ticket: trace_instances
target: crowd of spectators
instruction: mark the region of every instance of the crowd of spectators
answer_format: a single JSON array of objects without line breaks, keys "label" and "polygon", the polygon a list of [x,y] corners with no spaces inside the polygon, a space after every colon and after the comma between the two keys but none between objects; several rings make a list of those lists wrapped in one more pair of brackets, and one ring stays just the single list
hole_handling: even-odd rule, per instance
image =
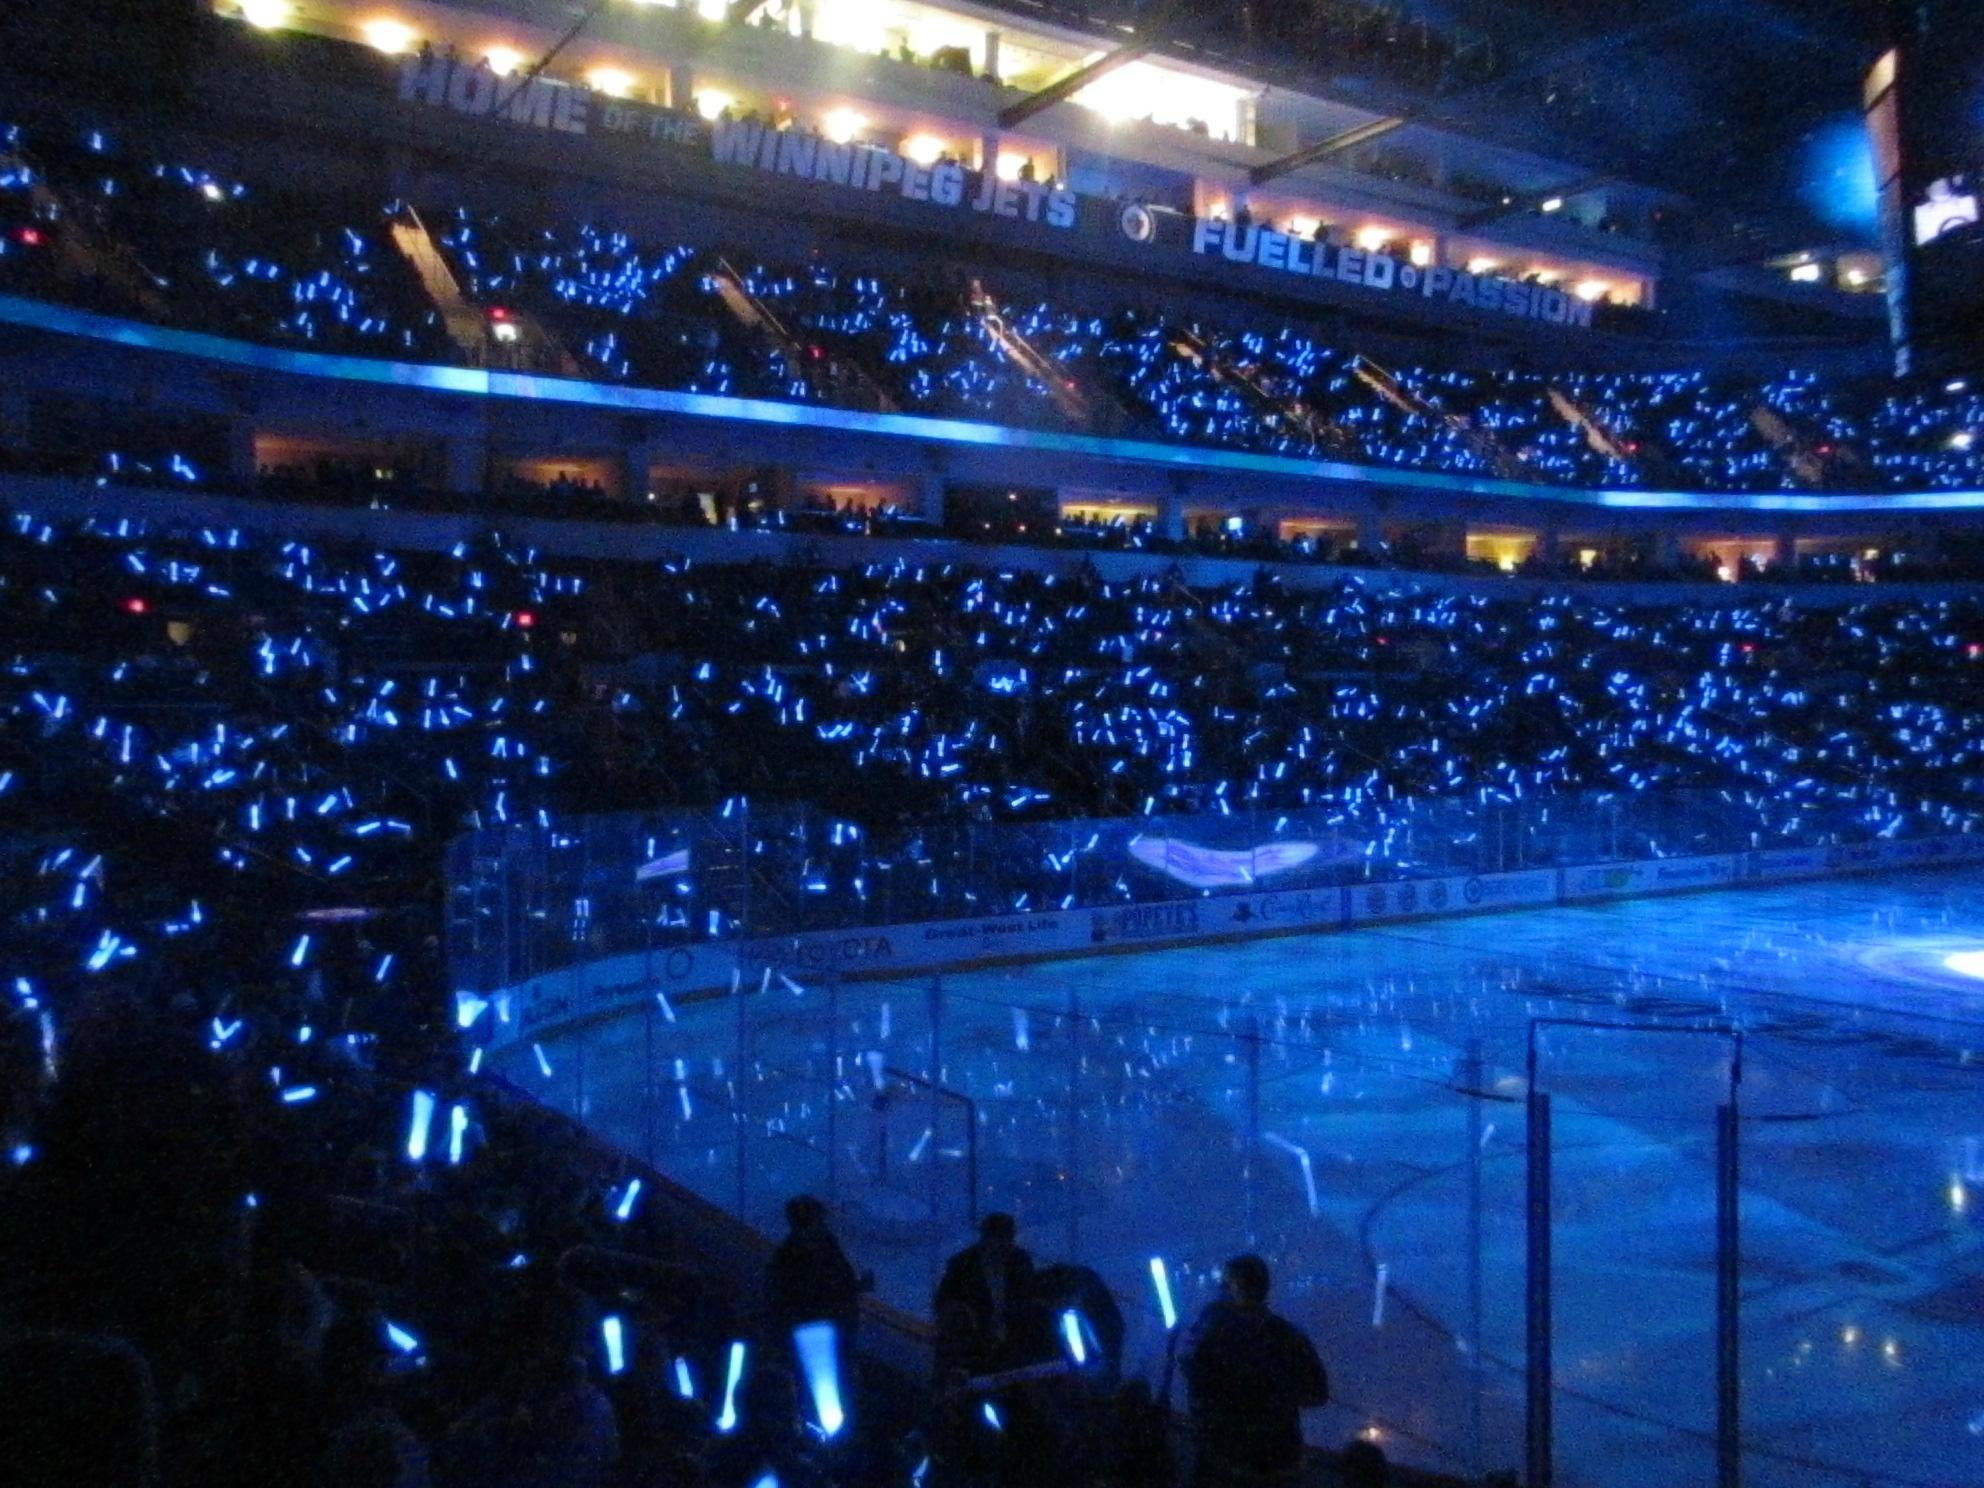
[{"label": "crowd of spectators", "polygon": [[[3,1417],[36,1463],[90,1463],[73,1481],[458,1484],[823,1482],[894,1459],[895,1441],[867,1442],[822,1466],[789,1377],[757,1365],[727,1431],[721,1386],[735,1342],[766,1339],[749,1297],[705,1274],[637,1172],[490,1080],[458,1034],[438,937],[443,844],[464,825],[561,823],[603,806],[819,795],[908,874],[940,872],[921,843],[950,816],[1021,818],[1166,801],[1316,799],[1523,779],[1545,793],[1643,731],[1625,683],[1553,704],[1566,722],[1624,698],[1595,747],[1521,771],[1443,770],[1444,704],[1475,696],[1441,649],[1528,645],[1501,614],[1342,594],[1326,605],[1255,588],[1195,595],[1166,580],[1119,586],[945,570],[709,568],[553,559],[494,539],[445,551],[260,539],[226,528],[163,529],[116,517],[58,525],[17,512],[0,535],[0,607],[16,640],[4,675],[5,991],[5,1312],[41,1372]],[[1915,703],[1854,739],[1884,771],[1860,793],[1870,807],[1919,789],[1890,751],[1950,747],[1970,716]],[[1950,686],[1938,618],[1864,615],[1864,641],[1819,622],[1810,645],[1871,646]],[[1220,653],[1279,668],[1316,643],[1333,671],[1270,685],[1264,711],[1208,674]],[[1716,656],[1720,627],[1676,618],[1642,644]],[[1784,708],[1769,682],[1717,674],[1720,706]],[[1795,623],[1750,614],[1732,630],[1797,645]],[[121,1401],[117,1435],[70,1396]],[[1211,776],[1252,756],[1262,765],[1246,783]],[[1293,723],[1297,697],[1324,709],[1313,726]]]},{"label": "crowd of spectators", "polygon": [[[307,985],[334,943],[378,935],[373,919],[313,935],[297,917],[368,904],[437,924],[441,844],[464,826],[554,825],[573,812],[805,801],[819,826],[788,852],[792,894],[876,918],[907,919],[1138,893],[1121,861],[1007,863],[997,900],[943,846],[960,826],[1199,813],[1320,813],[1377,837],[1406,801],[1501,802],[1705,792],[1745,847],[1970,822],[1983,618],[1972,601],[1646,608],[1566,594],[1543,602],[1354,585],[1296,594],[1267,579],[1199,592],[1161,572],[1130,580],[977,570],[966,563],[700,566],[560,561],[498,545],[443,554],[253,542],[231,531],[153,532],[131,522],[62,528],[21,515],[5,541],[10,632],[35,639],[10,668],[8,705],[22,739],[7,800],[48,835],[42,870],[19,876],[22,976],[68,978],[221,938],[268,942],[264,966]],[[408,1010],[391,977],[439,951],[422,936],[333,998]],[[182,929],[150,947],[134,931],[140,920]],[[693,933],[731,933],[738,911],[724,910]],[[116,872],[124,852],[174,867]],[[1671,854],[1699,847],[1680,834],[1643,849]]]},{"label": "crowd of spectators", "polygon": [[[1582,486],[1725,490],[1974,488],[1984,483],[1979,397],[1960,381],[1930,385],[1822,382],[1803,371],[1756,379],[1703,372],[1542,374],[1374,364],[1291,323],[1239,327],[1127,304],[1101,306],[999,296],[997,283],[936,271],[900,279],[826,263],[766,264],[676,242],[646,242],[614,226],[474,212],[456,203],[427,214],[470,302],[489,316],[492,337],[524,311],[591,377],[700,392],[874,407],[875,392],[900,411]],[[8,127],[0,137],[0,285],[241,337],[403,359],[464,358],[387,232],[400,204],[336,202],[253,188],[228,174],[126,150],[98,131],[76,141],[57,130]]]},{"label": "crowd of spectators", "polygon": [[173,315],[216,333],[328,351],[429,360],[446,358],[450,350],[440,317],[389,240],[377,203],[366,206],[278,190],[253,189],[227,173],[123,152],[105,131],[35,130],[31,158],[22,154],[26,132],[17,125],[0,126],[0,196],[13,196],[11,216],[29,219],[6,243],[5,260],[32,259],[66,241],[84,288],[97,303],[170,308]]},{"label": "crowd of spectators", "polygon": [[[59,1356],[32,1398],[61,1451],[64,1380],[130,1399],[130,1453],[160,1452],[170,1482],[494,1483],[752,1481],[768,1461],[803,1482],[808,1439],[788,1406],[753,1406],[769,1435],[719,1432],[712,1417],[730,1343],[753,1328],[658,1221],[645,1231],[628,1170],[510,1099],[457,1043],[440,945],[443,845],[461,828],[523,822],[553,832],[598,809],[809,804],[815,826],[762,852],[759,875],[788,877],[793,897],[894,916],[1046,907],[1072,894],[1137,895],[1132,861],[1088,859],[1066,832],[990,885],[944,849],[959,825],[1239,812],[1383,825],[1407,800],[1489,804],[1694,791],[1753,846],[1971,827],[1979,794],[1984,610],[1971,601],[1643,609],[1575,595],[1537,603],[1359,587],[1296,596],[1267,579],[1210,592],[1161,574],[1120,582],[932,565],[702,565],[558,559],[493,538],[447,550],[273,539],[108,517],[60,525],[17,512],[0,535],[0,610],[13,641],[4,674],[5,1060],[7,1311]],[[740,914],[688,873],[680,933],[733,935]],[[1679,830],[1628,846],[1664,854],[1696,845]]]},{"label": "crowd of spectators", "polygon": [[[0,604],[24,644],[9,656],[0,791],[8,872],[0,1094],[0,1342],[10,1386],[0,1436],[22,1484],[642,1485],[907,1482],[875,1468],[895,1444],[867,1440],[825,1462],[750,1296],[711,1272],[637,1171],[479,1071],[479,1054],[458,1043],[438,940],[439,844],[464,822],[548,811],[588,727],[567,731],[547,706],[574,682],[552,646],[538,664],[535,613],[584,600],[587,579],[501,547],[436,555],[252,543],[233,530],[154,533],[121,521],[63,531],[23,514],[8,519]],[[739,1342],[763,1354],[741,1385],[725,1373]]]}]

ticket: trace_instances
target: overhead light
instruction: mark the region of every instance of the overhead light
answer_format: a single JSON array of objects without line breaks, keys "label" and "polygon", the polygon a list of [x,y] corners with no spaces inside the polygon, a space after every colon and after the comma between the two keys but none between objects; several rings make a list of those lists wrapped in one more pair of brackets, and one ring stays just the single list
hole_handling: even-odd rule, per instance
[{"label": "overhead light", "polygon": [[287,0],[241,0],[240,8],[242,19],[253,28],[270,31],[279,27],[290,17],[291,7]]},{"label": "overhead light", "polygon": [[1953,953],[1944,957],[1943,963],[1946,968],[1965,976],[1977,979],[1984,979],[1984,952],[1972,950]]},{"label": "overhead light", "polygon": [[1976,438],[1972,430],[1961,430],[1952,434],[1948,441],[1948,448],[1959,451],[1968,451],[1973,445]]},{"label": "overhead light", "polygon": [[1612,288],[1608,282],[1595,279],[1587,279],[1578,282],[1573,288],[1573,293],[1579,298],[1588,302],[1594,302],[1603,298],[1609,294]]},{"label": "overhead light", "polygon": [[1412,264],[1419,267],[1428,267],[1433,261],[1433,244],[1422,240],[1411,242],[1409,249],[1409,259]]},{"label": "overhead light", "polygon": [[498,45],[489,48],[484,55],[492,72],[499,77],[508,77],[517,71],[524,59],[520,52],[508,46]]},{"label": "overhead light", "polygon": [[602,66],[591,69],[586,75],[586,80],[594,90],[606,96],[617,98],[624,97],[631,89],[635,81],[632,75],[620,69],[609,66]]},{"label": "overhead light", "polygon": [[400,55],[412,47],[416,36],[412,28],[397,19],[382,16],[363,23],[361,31],[368,45],[387,55]]},{"label": "overhead light", "polygon": [[726,18],[729,10],[728,0],[698,0],[697,12],[704,20],[721,21]]},{"label": "overhead light", "polygon": [[1466,266],[1468,273],[1477,275],[1490,273],[1501,267],[1501,261],[1491,257],[1483,255],[1470,258],[1467,262]]},{"label": "overhead light", "polygon": [[1817,283],[1822,277],[1822,269],[1818,263],[1800,263],[1791,268],[1788,275],[1792,281],[1802,283]]},{"label": "overhead light", "polygon": [[826,138],[835,143],[842,144],[850,143],[868,123],[865,117],[853,109],[842,107],[830,111],[824,118],[824,133]]},{"label": "overhead light", "polygon": [[916,164],[927,167],[934,164],[946,151],[945,141],[926,133],[920,133],[909,137],[903,143],[901,153]]},{"label": "overhead light", "polygon": [[1960,394],[1968,390],[1968,383],[1960,378],[1946,383],[1944,391],[1950,394]]},{"label": "overhead light", "polygon": [[1320,225],[1319,219],[1306,215],[1299,215],[1290,218],[1286,225],[1286,231],[1291,235],[1302,238],[1312,238]]},{"label": "overhead light", "polygon": [[1355,245],[1360,249],[1373,252],[1380,250],[1390,241],[1392,234],[1390,229],[1380,226],[1368,226],[1359,229],[1354,238]]},{"label": "overhead light", "polygon": [[1860,287],[1867,283],[1869,276],[1866,271],[1856,268],[1849,268],[1844,274],[1845,282],[1851,287]]},{"label": "overhead light", "polygon": [[1565,203],[1563,197],[1551,197],[1543,200],[1540,205],[1540,210],[1547,214],[1556,212],[1562,209]]},{"label": "overhead light", "polygon": [[734,105],[735,100],[733,96],[720,90],[707,89],[694,94],[694,102],[697,113],[706,121],[713,121]]},{"label": "overhead light", "polygon": [[995,172],[998,179],[1004,181],[1014,181],[1018,178],[1023,167],[1029,164],[1029,157],[1018,153],[1004,152],[997,157]]}]

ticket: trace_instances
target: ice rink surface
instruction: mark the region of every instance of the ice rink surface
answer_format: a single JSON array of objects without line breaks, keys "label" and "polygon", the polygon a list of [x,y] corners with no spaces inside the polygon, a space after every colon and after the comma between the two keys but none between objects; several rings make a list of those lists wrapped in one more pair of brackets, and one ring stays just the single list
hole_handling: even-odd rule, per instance
[{"label": "ice rink surface", "polygon": [[978,1208],[1010,1208],[1039,1261],[1078,1259],[1108,1279],[1131,1327],[1125,1367],[1155,1374],[1165,1345],[1148,1276],[1151,1256],[1167,1258],[1188,1314],[1205,1301],[1220,1260],[1251,1246],[1275,1267],[1275,1304],[1314,1335],[1332,1372],[1337,1402],[1310,1418],[1311,1438],[1332,1443],[1369,1431],[1397,1458],[1453,1469],[1522,1465],[1527,1061],[1535,1019],[1553,1109],[1553,1293],[1559,1482],[1601,1488],[1708,1483],[1714,1480],[1715,1123],[1740,1033],[1741,1367],[1745,1483],[1753,1485],[1984,1485],[1984,872],[1880,877],[1545,910],[840,986],[755,973],[751,995],[638,1014],[510,1055],[512,1077],[625,1148],[774,1232],[782,1199],[804,1189],[831,1198],[844,1241],[892,1301],[923,1312],[940,1257],[969,1240],[974,1117]]}]

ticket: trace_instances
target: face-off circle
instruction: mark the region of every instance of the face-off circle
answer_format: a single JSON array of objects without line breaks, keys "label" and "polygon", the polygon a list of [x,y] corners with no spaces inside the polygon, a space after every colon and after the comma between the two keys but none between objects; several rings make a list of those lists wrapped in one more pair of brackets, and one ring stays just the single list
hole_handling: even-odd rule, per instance
[{"label": "face-off circle", "polygon": [[1854,954],[1851,959],[1867,973],[1899,984],[1973,998],[1984,998],[1984,940],[1976,936],[1949,935],[1912,937],[1869,947]]}]

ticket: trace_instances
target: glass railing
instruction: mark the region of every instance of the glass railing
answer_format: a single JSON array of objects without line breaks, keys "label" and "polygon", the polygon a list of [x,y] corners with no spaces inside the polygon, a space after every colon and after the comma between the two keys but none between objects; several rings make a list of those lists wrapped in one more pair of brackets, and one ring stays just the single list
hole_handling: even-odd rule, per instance
[{"label": "glass railing", "polygon": [[[1559,1484],[1636,1488],[1717,1482],[1718,1417],[1735,1386],[1745,1483],[1773,1488],[1979,1482],[1980,1317],[1971,1303],[1975,1205],[1984,1201],[1978,1061],[1984,1025],[1957,996],[1898,997],[1863,954],[1873,944],[1933,969],[1975,875],[1837,880],[1722,894],[1401,922],[1354,934],[1236,942],[866,980],[740,955],[731,984],[675,1000],[643,995],[611,1017],[576,1019],[491,1050],[494,1069],[750,1223],[776,1233],[789,1195],[819,1194],[858,1265],[875,1268],[884,1300],[923,1314],[945,1258],[970,1241],[978,1216],[1007,1210],[1038,1261],[1094,1268],[1125,1318],[1124,1370],[1158,1384],[1172,1339],[1149,1268],[1157,1257],[1186,1321],[1215,1296],[1220,1263],[1251,1248],[1274,1267],[1274,1304],[1314,1338],[1335,1379],[1334,1403],[1307,1423],[1323,1446],[1368,1434],[1395,1459],[1454,1473],[1525,1468],[1537,1307],[1548,1308],[1551,1449]],[[1741,1177],[1740,1236],[1724,1227],[1723,1173]],[[1735,1297],[1734,1353],[1719,1350],[1718,1305]],[[1535,1096],[1549,1100],[1546,1146]]]},{"label": "glass railing", "polygon": [[525,823],[473,832],[453,843],[449,864],[449,958],[457,986],[486,993],[566,968],[622,957],[838,930],[1170,902],[1250,891],[1283,892],[1792,847],[1829,847],[1951,831],[1957,824],[1943,818],[1830,807],[1756,803],[1717,791],[1592,794],[1518,799],[1420,798],[1282,811],[1219,809],[1185,814],[988,823],[951,819],[896,830],[886,841],[860,823],[800,805],[754,806],[739,799],[720,809],[588,815],[548,827]]}]

